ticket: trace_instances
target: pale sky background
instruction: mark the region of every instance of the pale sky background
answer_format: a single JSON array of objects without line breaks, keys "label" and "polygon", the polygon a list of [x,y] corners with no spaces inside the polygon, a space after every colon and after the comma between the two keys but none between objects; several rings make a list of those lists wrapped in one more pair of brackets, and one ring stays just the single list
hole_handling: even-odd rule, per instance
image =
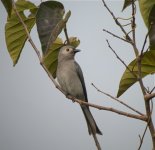
[{"label": "pale sky background", "polygon": [[[17,66],[13,67],[12,62],[7,51],[4,34],[4,24],[6,21],[7,14],[0,1],[0,34],[1,36],[0,45],[0,118],[1,122],[0,127],[0,150],[85,150],[95,150],[96,148],[92,136],[88,135],[86,123],[81,110],[78,104],[66,99],[65,96],[56,89],[40,65],[37,57],[33,49],[28,42],[26,43]],[[77,36],[81,41],[79,48],[83,51],[77,54],[76,59],[83,71],[85,79],[89,100],[90,102],[101,105],[111,107],[130,112],[130,111],[114,101],[99,93],[91,86],[92,82],[102,90],[116,96],[119,84],[120,78],[124,71],[124,66],[120,63],[109,49],[105,40],[105,39],[109,39],[111,45],[119,55],[127,64],[134,59],[134,53],[131,47],[117,39],[110,36],[101,30],[104,28],[122,36],[122,34],[103,5],[101,0],[87,1],[75,1],[61,0],[65,7],[66,11],[71,10],[72,15],[68,23],[68,32],[69,36]],[[137,120],[118,115],[111,112],[103,111],[91,108],[91,111],[100,129],[103,133],[103,136],[98,136],[101,146],[103,150],[137,150],[139,143],[139,139],[138,135],[143,133],[145,125],[142,121]],[[144,113],[144,104],[139,85],[135,83],[120,99],[122,100]],[[137,35],[137,40],[138,48],[141,48],[147,31],[139,13],[139,9],[137,6]],[[124,12],[124,16],[121,12],[123,5],[122,1],[109,1],[107,3],[117,16],[124,17],[130,17],[130,10],[129,8]],[[152,146],[149,132],[146,133],[142,150],[151,150]],[[40,49],[40,44],[35,27],[31,33],[32,38],[39,49]],[[145,78],[145,86],[152,88],[154,85],[154,77],[153,76]],[[39,3],[40,1],[34,0],[32,1]]]}]

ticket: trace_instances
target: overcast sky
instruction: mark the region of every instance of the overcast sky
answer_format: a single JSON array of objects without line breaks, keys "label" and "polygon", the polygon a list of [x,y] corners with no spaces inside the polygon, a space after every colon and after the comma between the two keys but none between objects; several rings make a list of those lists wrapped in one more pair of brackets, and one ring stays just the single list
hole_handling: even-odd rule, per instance
[{"label": "overcast sky", "polygon": [[[0,127],[0,149],[3,150],[73,150],[92,150],[96,149],[93,139],[88,133],[86,123],[81,110],[78,104],[66,99],[65,96],[56,89],[40,65],[37,57],[31,45],[27,42],[24,48],[17,66],[13,67],[12,62],[10,58],[5,44],[4,27],[7,15],[0,1],[0,33],[1,36],[0,45],[0,118],[1,122]],[[71,10],[72,14],[67,25],[69,36],[75,36],[79,38],[81,43],[79,47],[82,51],[76,55],[76,59],[83,71],[85,79],[89,101],[96,104],[112,107],[129,112],[132,112],[102,94],[97,92],[90,84],[93,83],[102,90],[115,96],[116,96],[120,79],[125,69],[123,65],[119,62],[107,46],[106,39],[109,39],[111,45],[119,55],[127,64],[134,59],[134,53],[131,46],[108,35],[101,30],[104,28],[122,36],[122,34],[103,5],[101,0],[95,1],[78,1],[74,2],[65,0],[61,0],[65,7],[66,11]],[[141,121],[125,117],[113,113],[94,109],[90,109],[100,129],[103,133],[103,136],[98,136],[102,149],[107,150],[136,150],[139,145],[139,133],[141,136],[146,125]],[[144,113],[145,113],[144,104],[139,85],[136,84],[130,88],[120,99]],[[137,6],[137,16],[136,20],[137,26],[137,33],[136,31],[138,48],[141,48],[147,31],[139,13],[139,9]],[[117,16],[129,18],[130,16],[130,9],[126,10],[122,16],[121,11],[123,4],[120,0],[114,1],[109,0],[107,3]],[[151,150],[152,147],[149,132],[146,133],[142,150]],[[32,37],[39,50],[41,47],[35,27],[31,33]],[[150,76],[144,79],[145,85],[150,88],[154,86],[154,77]],[[40,1],[35,0],[33,1],[39,3]],[[123,20],[122,24],[127,24]]]}]

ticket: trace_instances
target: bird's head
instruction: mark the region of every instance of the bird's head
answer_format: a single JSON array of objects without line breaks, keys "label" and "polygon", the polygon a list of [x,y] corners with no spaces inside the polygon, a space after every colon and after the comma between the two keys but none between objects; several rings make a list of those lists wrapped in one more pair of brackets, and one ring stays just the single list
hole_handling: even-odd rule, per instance
[{"label": "bird's head", "polygon": [[70,59],[74,59],[75,54],[78,52],[80,52],[80,50],[79,49],[75,49],[73,46],[67,45],[68,46],[64,46],[60,49],[58,57],[58,61],[62,60],[63,59],[67,59],[65,60]]}]

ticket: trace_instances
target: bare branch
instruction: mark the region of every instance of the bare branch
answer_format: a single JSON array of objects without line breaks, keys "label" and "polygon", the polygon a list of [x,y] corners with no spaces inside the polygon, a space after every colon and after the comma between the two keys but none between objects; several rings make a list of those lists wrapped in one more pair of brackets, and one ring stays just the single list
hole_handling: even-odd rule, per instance
[{"label": "bare branch", "polygon": [[128,43],[132,43],[126,39],[123,38],[109,31],[105,29],[102,30],[105,32],[106,32],[111,35],[119,39]]},{"label": "bare branch", "polygon": [[108,40],[106,40],[109,48],[110,48],[117,58],[119,61],[120,59],[120,61],[126,68],[127,69],[128,69],[131,74],[136,78],[137,78],[137,77],[131,69],[130,71],[130,69],[125,63],[118,55],[115,51],[111,46]]},{"label": "bare branch", "polygon": [[147,116],[136,115],[131,113],[129,113],[115,109],[116,108],[102,106],[91,103],[86,102],[82,100],[77,99],[69,95],[70,96],[66,96],[67,98],[72,100],[80,104],[81,105],[85,105],[95,108],[99,110],[104,110],[116,113],[120,115],[121,115],[132,118],[137,119],[144,121],[147,121]]},{"label": "bare branch", "polygon": [[67,26],[65,24],[64,31],[66,38],[67,43],[69,46],[70,43],[67,31]]},{"label": "bare branch", "polygon": [[98,88],[92,83],[92,86],[99,92],[105,95],[118,102],[125,106],[131,110],[143,116],[146,116],[140,112],[127,104],[117,98],[116,98],[111,95],[107,93],[102,91]]},{"label": "bare branch", "polygon": [[[131,20],[132,34],[133,42],[136,46],[136,40],[135,37],[136,39],[135,28],[136,28],[135,19],[136,9],[135,2],[136,1],[132,0],[132,22]],[[138,54],[138,53],[139,52],[135,51],[137,57]]]},{"label": "bare branch", "polygon": [[147,130],[148,126],[149,125],[152,114],[153,110],[153,102],[151,100],[151,106],[152,106],[150,115],[147,122],[146,126],[144,130],[144,132],[142,136],[142,138],[139,134],[140,140],[140,144],[138,148],[138,150],[140,150],[143,143],[144,138]]},{"label": "bare branch", "polygon": [[103,3],[105,7],[111,15],[113,18],[115,22],[120,28],[125,35],[125,36],[127,39],[128,40],[132,43],[132,40],[125,30],[121,24],[115,16],[114,14],[107,5],[105,1],[106,0],[102,0]]},{"label": "bare branch", "polygon": [[155,89],[155,85],[150,92],[150,95]]},{"label": "bare branch", "polygon": [[155,93],[150,93],[152,94],[146,94],[144,97],[145,101],[148,101],[155,97]]},{"label": "bare branch", "polygon": [[[148,32],[145,37],[144,41],[141,52],[141,55],[143,55],[144,50],[147,40],[148,37],[152,27],[152,24],[151,24]],[[147,51],[149,49],[148,47]]]}]

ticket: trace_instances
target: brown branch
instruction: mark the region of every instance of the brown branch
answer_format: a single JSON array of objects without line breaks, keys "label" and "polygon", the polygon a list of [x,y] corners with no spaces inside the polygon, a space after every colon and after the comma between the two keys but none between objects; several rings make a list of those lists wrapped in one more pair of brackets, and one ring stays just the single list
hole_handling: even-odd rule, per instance
[{"label": "brown branch", "polygon": [[126,39],[130,41],[132,44],[132,40],[125,30],[121,24],[115,16],[114,14],[107,5],[105,1],[106,0],[102,0],[103,3],[105,7],[108,11],[114,20],[117,26],[118,24],[119,27],[125,35]]},{"label": "brown branch", "polygon": [[70,43],[67,30],[67,26],[65,24],[64,31],[66,38],[67,43],[69,46]]},{"label": "brown branch", "polygon": [[138,150],[140,150],[143,143],[144,138],[147,130],[148,126],[149,125],[152,114],[153,110],[153,102],[151,100],[151,106],[152,106],[150,115],[147,122],[146,126],[143,133],[142,138],[139,134],[140,140],[140,144],[138,148]]},{"label": "brown branch", "polygon": [[116,108],[102,106],[91,103],[89,103],[85,101],[78,99],[76,99],[76,98],[69,95],[65,97],[67,97],[67,98],[72,100],[80,104],[81,105],[85,105],[95,108],[99,110],[104,110],[116,113],[120,115],[121,115],[132,118],[142,120],[143,121],[147,121],[147,116],[144,115],[144,116],[132,114],[133,113],[129,113],[115,109]]},{"label": "brown branch", "polygon": [[155,89],[155,85],[150,92],[150,95]]},{"label": "brown branch", "polygon": [[120,59],[120,61],[132,75],[136,78],[137,78],[137,77],[131,69],[130,71],[130,69],[125,63],[118,55],[115,51],[111,46],[108,40],[106,40],[109,48],[110,48],[117,58],[119,61]]},{"label": "brown branch", "polygon": [[155,93],[153,93],[149,94],[151,93],[147,94],[144,96],[145,101],[149,101],[153,98],[155,97]]},{"label": "brown branch", "polygon": [[[152,27],[152,24],[151,24],[148,32],[145,37],[142,48],[140,56],[141,55],[143,55],[144,50],[147,40],[148,37]],[[148,47],[147,50],[149,49]]]},{"label": "brown branch", "polygon": [[105,29],[102,30],[105,32],[106,32],[111,35],[119,39],[128,43],[132,43],[126,39],[123,38],[109,31]]},{"label": "brown branch", "polygon": [[[136,44],[136,38],[135,40],[136,36],[135,31],[136,26],[135,21],[135,15],[136,13],[135,8],[136,10],[135,2],[136,1],[132,0],[132,22],[131,20],[132,33],[133,43]],[[135,50],[136,56],[138,56],[138,52],[136,51]]]},{"label": "brown branch", "polygon": [[143,116],[146,116],[140,112],[127,104],[117,98],[116,98],[111,95],[107,93],[102,91],[98,88],[92,83],[92,86],[99,92],[107,96],[116,101],[125,106],[131,110]]},{"label": "brown branch", "polygon": [[128,23],[126,24],[121,25],[124,27],[131,25],[131,23]]}]

